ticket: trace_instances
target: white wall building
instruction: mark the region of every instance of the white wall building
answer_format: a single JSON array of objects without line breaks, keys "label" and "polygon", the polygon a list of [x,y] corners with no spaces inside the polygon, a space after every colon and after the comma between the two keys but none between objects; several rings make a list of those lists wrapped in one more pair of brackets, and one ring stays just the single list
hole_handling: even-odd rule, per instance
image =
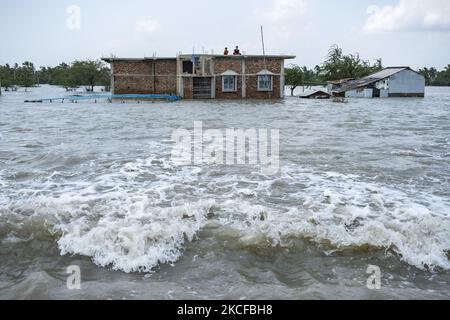
[{"label": "white wall building", "polygon": [[355,80],[351,80],[340,82],[331,82],[328,87],[329,92],[335,96],[338,96],[350,98],[373,98],[402,97],[425,97],[425,78],[415,71],[408,67],[391,67],[378,72],[363,78]]}]

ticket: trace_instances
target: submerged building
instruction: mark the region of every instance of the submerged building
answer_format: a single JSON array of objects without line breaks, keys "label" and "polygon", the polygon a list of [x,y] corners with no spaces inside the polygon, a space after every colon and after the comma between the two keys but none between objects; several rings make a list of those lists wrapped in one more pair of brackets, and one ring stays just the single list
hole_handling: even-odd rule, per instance
[{"label": "submerged building", "polygon": [[137,94],[176,95],[185,99],[279,99],[284,97],[285,87],[285,60],[295,58],[295,56],[281,56],[241,55],[235,56],[213,55],[185,55],[181,54],[174,58],[167,57],[135,59],[119,58],[104,58],[103,60],[110,63],[112,72],[111,87],[112,93],[117,95],[130,94]]},{"label": "submerged building", "polygon": [[346,79],[334,81],[328,83],[328,92],[334,96],[352,98],[372,98],[403,97],[425,97],[425,78],[415,71],[408,67],[391,67],[383,70],[360,79]]}]

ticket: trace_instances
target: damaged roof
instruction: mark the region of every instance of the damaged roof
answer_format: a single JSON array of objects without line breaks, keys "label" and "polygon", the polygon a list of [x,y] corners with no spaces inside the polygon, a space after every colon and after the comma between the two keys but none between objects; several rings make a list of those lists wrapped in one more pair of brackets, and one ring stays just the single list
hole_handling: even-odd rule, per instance
[{"label": "damaged roof", "polygon": [[400,72],[407,70],[413,70],[409,67],[390,67],[384,69],[380,71],[357,80],[351,80],[343,83],[341,87],[333,92],[340,93],[368,86],[369,85],[388,78]]},{"label": "damaged roof", "polygon": [[305,92],[299,95],[300,98],[320,98],[324,99],[326,98],[330,98],[331,96],[330,94],[322,90],[315,90],[311,91]]}]

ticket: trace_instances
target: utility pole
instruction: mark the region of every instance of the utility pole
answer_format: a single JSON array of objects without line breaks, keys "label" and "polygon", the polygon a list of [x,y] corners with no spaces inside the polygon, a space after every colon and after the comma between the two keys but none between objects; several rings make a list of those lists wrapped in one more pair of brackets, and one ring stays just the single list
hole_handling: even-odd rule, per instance
[{"label": "utility pole", "polygon": [[[264,34],[264,30],[262,25],[261,28],[261,37],[262,43],[263,57],[264,69],[267,70],[266,55],[265,45]],[[269,90],[268,93],[269,98],[271,98],[271,93]],[[271,76],[267,75],[265,76],[268,78]],[[272,81],[273,83],[273,79],[272,77]],[[270,84],[273,85],[273,84],[274,83]]]},{"label": "utility pole", "polygon": [[261,26],[261,33],[262,45],[264,60],[266,55],[265,52],[265,48],[264,33],[263,26]]}]

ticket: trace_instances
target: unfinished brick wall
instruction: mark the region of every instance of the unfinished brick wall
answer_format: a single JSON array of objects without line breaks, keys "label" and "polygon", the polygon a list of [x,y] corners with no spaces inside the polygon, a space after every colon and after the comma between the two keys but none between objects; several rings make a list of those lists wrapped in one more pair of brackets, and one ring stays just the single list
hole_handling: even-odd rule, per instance
[{"label": "unfinished brick wall", "polygon": [[152,72],[152,64],[148,62],[143,60],[144,61],[115,61],[113,62],[114,74],[119,75],[129,74],[134,75],[150,75]]},{"label": "unfinished brick wall", "polygon": [[177,64],[176,60],[158,60],[155,64],[155,94],[171,94],[175,95],[177,91]]},{"label": "unfinished brick wall", "polygon": [[116,94],[172,94],[176,93],[176,60],[154,60],[132,61],[117,61],[113,62],[114,74],[114,89]]},{"label": "unfinished brick wall", "polygon": [[247,79],[247,89],[246,87],[247,94],[247,98],[250,99],[277,99],[281,98],[280,95],[280,76],[274,76],[272,77],[273,85],[273,90],[271,91],[258,91],[258,76],[248,76]]},{"label": "unfinished brick wall", "polygon": [[214,72],[217,76],[229,70],[233,71],[239,74],[242,74],[242,67],[243,59],[228,57],[229,58],[223,57],[225,58],[215,58],[214,61]]},{"label": "unfinished brick wall", "polygon": [[[282,71],[282,64],[283,58],[266,57],[265,61],[262,57],[257,57],[241,56],[237,57],[231,56],[225,57],[215,56],[212,61],[213,74],[215,75],[215,95],[216,99],[239,99],[243,98],[243,88],[245,85],[245,98],[250,99],[276,99],[281,98],[280,93],[280,75]],[[112,62],[114,70],[114,88],[116,94],[177,94],[177,59],[147,59],[145,60],[130,60],[116,61]],[[257,74],[266,69],[275,75],[272,77],[273,85],[273,90],[269,92],[258,91],[258,78]],[[223,92],[222,83],[222,74],[227,71],[232,71],[236,73],[236,92]],[[183,77],[183,90],[185,99],[193,99],[193,82],[191,77]],[[242,74],[245,68],[245,83],[243,83]]]},{"label": "unfinished brick wall", "polygon": [[[282,61],[281,59],[269,58],[265,60],[261,58],[254,58],[246,60],[246,65],[247,83],[246,94],[247,98],[252,99],[276,99],[280,98],[280,78],[279,74],[283,71],[281,65]],[[258,91],[258,78],[257,74],[263,70],[267,70],[272,73],[275,74],[272,78],[273,90],[269,92],[262,91]]]},{"label": "unfinished brick wall", "polygon": [[242,99],[242,77],[240,76],[236,76],[236,86],[237,90],[234,92],[223,92],[223,87],[222,76],[216,76],[216,84],[215,82],[216,90],[216,94],[215,92],[216,99]]},{"label": "unfinished brick wall", "polygon": [[114,94],[150,94],[154,92],[153,81],[153,77],[147,76],[114,76]]},{"label": "unfinished brick wall", "polygon": [[[242,79],[243,67],[245,67],[246,91],[245,96],[249,99],[276,99],[281,98],[280,91],[280,77],[279,75],[282,71],[282,59],[272,58],[262,59],[264,58],[250,58],[241,56],[240,58],[232,57],[215,58],[214,63],[214,72],[216,76],[216,99],[242,99]],[[236,77],[237,83],[237,92],[223,92],[222,83],[222,78],[221,74],[230,70],[235,72],[239,75]],[[258,91],[258,78],[257,73],[267,70],[275,74],[272,78],[273,84],[273,90],[269,92]]]},{"label": "unfinished brick wall", "polygon": [[[242,77],[240,76],[242,73],[242,69],[243,59],[231,57],[225,57],[221,58],[214,58],[214,72],[216,76],[215,86],[216,90],[215,95],[216,99],[242,99]],[[221,75],[227,71],[232,71],[238,74],[236,77],[236,92],[223,92],[223,84]]]},{"label": "unfinished brick wall", "polygon": [[260,58],[254,58],[250,59],[246,59],[246,74],[252,74],[250,75],[256,74],[261,71],[265,69],[266,69],[275,74],[280,74],[281,72],[281,65],[282,59],[268,58],[267,58],[264,63],[264,59]]},{"label": "unfinished brick wall", "polygon": [[193,78],[191,77],[183,77],[183,90],[184,94],[183,98],[188,100],[193,99]]}]

